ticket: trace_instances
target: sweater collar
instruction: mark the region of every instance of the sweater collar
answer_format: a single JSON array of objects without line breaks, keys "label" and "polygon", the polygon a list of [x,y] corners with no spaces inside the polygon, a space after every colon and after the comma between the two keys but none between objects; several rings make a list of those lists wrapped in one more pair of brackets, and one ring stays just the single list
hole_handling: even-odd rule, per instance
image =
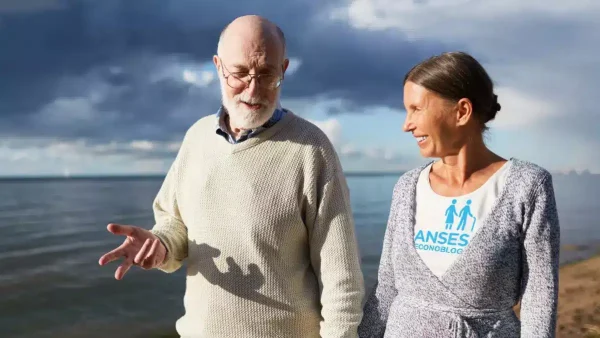
[{"label": "sweater collar", "polygon": [[217,134],[223,136],[229,143],[234,144],[242,142],[248,139],[257,135],[266,129],[271,127],[281,120],[285,113],[285,109],[281,108],[279,102],[277,107],[274,111],[270,119],[266,123],[259,127],[250,130],[246,130],[237,141],[229,132],[227,127],[227,123],[226,119],[228,114],[225,108],[221,105],[216,114],[216,124],[215,128]]}]

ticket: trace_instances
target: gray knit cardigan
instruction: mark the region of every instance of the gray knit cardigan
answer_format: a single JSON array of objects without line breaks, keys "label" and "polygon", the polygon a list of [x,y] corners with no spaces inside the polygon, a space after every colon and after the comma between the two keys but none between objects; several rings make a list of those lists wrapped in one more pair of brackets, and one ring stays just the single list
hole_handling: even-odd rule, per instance
[{"label": "gray knit cardigan", "polygon": [[[507,176],[506,183],[489,215],[483,221],[482,225],[468,246],[441,278],[436,277],[421,259],[414,245],[414,227],[416,187],[419,175],[426,165],[412,170],[401,176],[394,188],[391,210],[385,235],[376,286],[366,300],[363,319],[359,329],[359,337],[463,337],[467,338],[500,337],[546,338],[555,336],[558,283],[560,234],[552,177],[548,171],[534,164],[511,158],[512,163]],[[512,309],[520,300],[521,304],[520,321]]]}]

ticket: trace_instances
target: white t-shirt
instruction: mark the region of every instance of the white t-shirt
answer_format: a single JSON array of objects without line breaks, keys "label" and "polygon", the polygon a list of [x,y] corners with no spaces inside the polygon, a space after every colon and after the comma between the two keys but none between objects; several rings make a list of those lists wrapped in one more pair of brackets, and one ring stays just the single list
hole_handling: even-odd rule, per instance
[{"label": "white t-shirt", "polygon": [[446,197],[436,194],[432,189],[429,181],[430,165],[421,172],[417,185],[416,204],[416,222],[414,230],[414,244],[421,258],[429,268],[436,276],[441,277],[469,244],[478,229],[482,219],[488,215],[503,187],[510,162],[509,160],[498,170],[479,188],[473,192],[462,196],[454,197]]}]

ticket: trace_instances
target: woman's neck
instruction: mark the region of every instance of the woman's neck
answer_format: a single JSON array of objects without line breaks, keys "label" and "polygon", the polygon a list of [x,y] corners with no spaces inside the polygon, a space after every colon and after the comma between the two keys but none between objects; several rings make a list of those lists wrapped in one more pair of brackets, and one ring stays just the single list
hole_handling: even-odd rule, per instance
[{"label": "woman's neck", "polygon": [[452,186],[464,187],[467,182],[474,174],[481,173],[486,179],[493,174],[504,159],[491,151],[485,145],[481,136],[473,139],[460,148],[456,153],[442,158],[433,169],[438,177],[442,179]]}]

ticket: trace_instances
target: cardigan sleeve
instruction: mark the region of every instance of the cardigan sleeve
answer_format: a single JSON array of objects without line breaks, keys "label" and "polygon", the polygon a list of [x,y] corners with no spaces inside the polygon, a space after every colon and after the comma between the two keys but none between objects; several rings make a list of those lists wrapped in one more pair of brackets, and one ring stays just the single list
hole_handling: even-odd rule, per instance
[{"label": "cardigan sleeve", "polygon": [[531,212],[525,223],[523,247],[523,270],[521,312],[521,336],[526,337],[533,337],[546,338],[555,337],[558,294],[559,255],[560,237],[559,222],[553,186],[552,176],[546,172],[540,183],[533,195],[530,204]]},{"label": "cardigan sleeve", "polygon": [[399,180],[394,189],[388,222],[384,237],[381,257],[380,260],[377,281],[365,304],[363,319],[359,327],[359,338],[370,338],[383,337],[385,332],[389,309],[397,294],[395,283],[394,271],[392,261],[392,255],[393,241],[397,211],[397,206],[401,201],[399,185],[401,184]]}]

